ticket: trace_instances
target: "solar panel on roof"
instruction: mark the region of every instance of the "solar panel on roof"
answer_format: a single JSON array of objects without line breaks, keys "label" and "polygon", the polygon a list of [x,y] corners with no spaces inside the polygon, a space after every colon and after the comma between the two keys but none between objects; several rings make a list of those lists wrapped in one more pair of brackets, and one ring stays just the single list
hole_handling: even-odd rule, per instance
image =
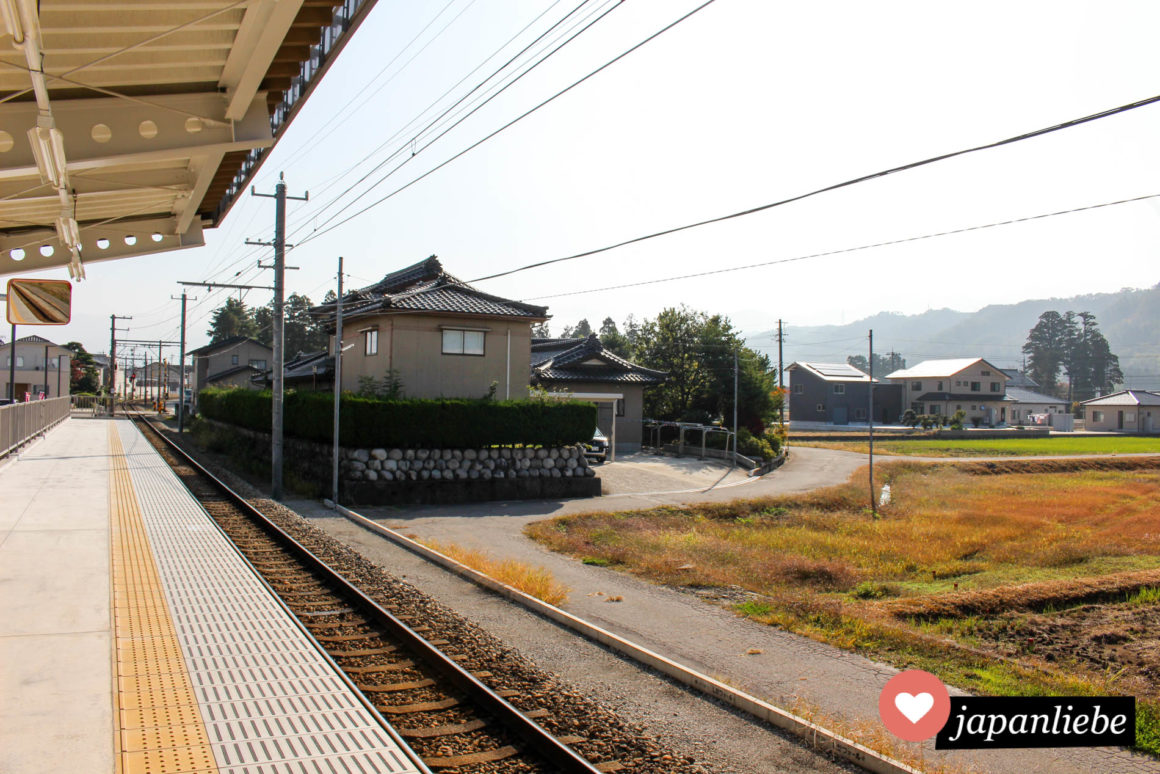
[{"label": "solar panel on roof", "polygon": [[815,370],[825,376],[838,377],[859,377],[863,376],[862,372],[852,366],[845,364],[814,364]]}]

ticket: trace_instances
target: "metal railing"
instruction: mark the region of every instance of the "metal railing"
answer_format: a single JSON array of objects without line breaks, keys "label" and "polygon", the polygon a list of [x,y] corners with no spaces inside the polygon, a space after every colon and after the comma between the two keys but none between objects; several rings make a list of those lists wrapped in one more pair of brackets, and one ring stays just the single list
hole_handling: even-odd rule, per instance
[{"label": "metal railing", "polygon": [[72,410],[77,411],[89,412],[93,416],[107,416],[112,415],[116,398],[112,396],[104,395],[76,395],[72,396]]},{"label": "metal railing", "polygon": [[70,398],[66,396],[45,400],[11,404],[0,407],[0,457],[4,456],[61,421],[69,417],[71,408]]}]

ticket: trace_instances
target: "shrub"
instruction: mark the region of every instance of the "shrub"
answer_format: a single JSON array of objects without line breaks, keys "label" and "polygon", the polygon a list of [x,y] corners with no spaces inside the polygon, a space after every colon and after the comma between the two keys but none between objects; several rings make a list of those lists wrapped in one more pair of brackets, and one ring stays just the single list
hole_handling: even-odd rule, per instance
[{"label": "shrub", "polygon": [[963,430],[963,421],[966,416],[966,411],[959,409],[951,416],[951,428],[955,430]]},{"label": "shrub", "polygon": [[[342,445],[356,447],[409,447],[464,448],[497,445],[568,445],[591,439],[597,420],[596,406],[580,402],[498,401],[459,399],[421,399],[387,400],[343,394],[340,433]],[[210,389],[199,392],[199,410],[207,418],[263,432],[271,431],[271,393],[239,389]],[[333,420],[333,394],[289,391],[284,397],[284,432],[291,437],[322,442],[332,442]]]},{"label": "shrub", "polygon": [[919,422],[918,414],[912,409],[907,409],[903,414],[901,418],[901,424],[909,426],[913,429],[916,427]]},{"label": "shrub", "polygon": [[971,421],[974,427],[977,428],[982,424],[983,419],[980,415],[971,417]]}]

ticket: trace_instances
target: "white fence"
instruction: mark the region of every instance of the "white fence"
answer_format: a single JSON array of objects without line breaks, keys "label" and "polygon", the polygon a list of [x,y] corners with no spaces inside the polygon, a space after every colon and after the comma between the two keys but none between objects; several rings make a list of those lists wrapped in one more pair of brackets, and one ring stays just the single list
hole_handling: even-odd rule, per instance
[{"label": "white fence", "polygon": [[69,396],[45,400],[11,404],[0,407],[0,456],[6,455],[35,436],[44,432],[70,415],[71,406]]}]

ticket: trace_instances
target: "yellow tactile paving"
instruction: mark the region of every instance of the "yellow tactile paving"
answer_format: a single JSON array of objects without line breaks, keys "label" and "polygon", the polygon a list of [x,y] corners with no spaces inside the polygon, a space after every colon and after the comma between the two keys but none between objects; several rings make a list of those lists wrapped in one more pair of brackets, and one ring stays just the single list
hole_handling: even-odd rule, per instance
[{"label": "yellow tactile paving", "polygon": [[179,772],[214,772],[218,770],[177,637],[148,540],[115,423],[110,423],[108,439],[111,456],[110,492],[113,598],[116,668],[114,692],[117,725],[116,750],[117,771],[126,774],[167,774]]}]

